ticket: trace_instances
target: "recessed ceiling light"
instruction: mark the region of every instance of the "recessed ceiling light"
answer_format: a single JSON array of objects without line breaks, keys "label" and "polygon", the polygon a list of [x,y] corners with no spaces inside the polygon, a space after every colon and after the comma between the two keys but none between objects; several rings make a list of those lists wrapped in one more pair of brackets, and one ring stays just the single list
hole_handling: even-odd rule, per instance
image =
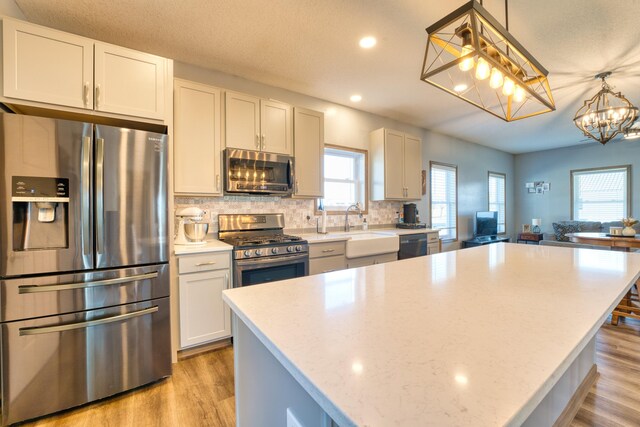
[{"label": "recessed ceiling light", "polygon": [[465,84],[459,84],[454,86],[454,91],[459,93],[462,92],[468,88],[469,87]]},{"label": "recessed ceiling light", "polygon": [[362,96],[357,94],[350,96],[350,100],[353,102],[360,102],[362,100]]},{"label": "recessed ceiling light", "polygon": [[375,46],[377,42],[376,38],[372,36],[366,36],[361,39],[359,43],[360,47],[367,49],[371,48]]}]

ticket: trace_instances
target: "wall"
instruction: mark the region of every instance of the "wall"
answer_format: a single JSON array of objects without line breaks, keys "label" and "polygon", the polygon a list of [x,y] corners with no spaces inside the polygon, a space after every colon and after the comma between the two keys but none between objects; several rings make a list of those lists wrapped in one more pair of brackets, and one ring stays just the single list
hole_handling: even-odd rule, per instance
[{"label": "wall", "polygon": [[[445,250],[459,249],[463,241],[473,237],[473,222],[475,211],[488,210],[488,171],[506,173],[506,226],[507,234],[513,238],[512,232],[514,221],[514,155],[430,131],[426,129],[423,133],[422,159],[423,169],[428,171],[430,161],[452,164],[457,166],[458,178],[458,241],[442,244]],[[422,217],[424,213],[428,212],[428,200],[425,196],[418,205]]]},{"label": "wall", "polygon": [[[516,221],[515,225],[518,230],[525,223],[530,224],[532,218],[542,218],[542,232],[552,232],[552,223],[562,220],[567,220],[571,217],[570,170],[623,165],[632,165],[631,175],[632,179],[632,215],[637,217],[640,213],[640,195],[637,189],[640,188],[640,175],[636,172],[640,170],[640,140],[623,140],[619,142],[609,142],[604,146],[595,142],[577,146],[516,155],[515,160],[516,175],[515,180]],[[525,182],[542,181],[550,182],[550,191],[543,194],[528,194],[525,188]]]},{"label": "wall", "polygon": [[0,15],[4,15],[16,18],[17,19],[26,20],[26,18],[15,2],[14,0],[0,0]]},{"label": "wall", "polygon": [[[429,131],[390,119],[304,95],[250,81],[239,77],[176,62],[173,67],[175,77],[268,98],[276,99],[293,105],[325,112],[325,143],[363,149],[369,149],[369,133],[377,128],[386,127],[423,137],[422,169],[428,170],[430,160],[458,164],[459,188],[459,240],[472,237],[473,231],[472,219],[475,211],[488,209],[487,174],[488,170],[507,173],[507,228],[511,227],[513,208],[512,198],[513,166],[513,155]],[[315,226],[315,217],[310,221],[305,220],[307,215],[313,215],[313,201],[282,198],[251,197],[195,198],[187,197],[176,197],[176,207],[195,204],[210,210],[213,229],[217,231],[216,214],[250,210],[254,212],[284,212],[286,228],[310,228]],[[402,204],[398,202],[369,202],[368,222],[373,226],[392,223]],[[422,221],[428,221],[427,199],[425,195],[418,205]],[[329,226],[343,226],[344,216],[329,216]],[[460,247],[458,242],[450,245],[445,245],[446,250]],[[352,223],[359,225],[361,220],[353,218]]]}]

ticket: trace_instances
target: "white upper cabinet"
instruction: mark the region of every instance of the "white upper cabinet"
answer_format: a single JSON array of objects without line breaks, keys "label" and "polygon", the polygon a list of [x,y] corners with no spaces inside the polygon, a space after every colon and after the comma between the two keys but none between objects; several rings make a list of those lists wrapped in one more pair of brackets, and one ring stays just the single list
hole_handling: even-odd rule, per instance
[{"label": "white upper cabinet", "polygon": [[294,110],[294,143],[295,165],[295,185],[293,197],[308,197],[315,198],[323,196],[323,167],[324,145],[324,115],[323,113],[296,107]]},{"label": "white upper cabinet", "polygon": [[85,38],[3,17],[3,95],[7,97],[80,108],[93,108],[93,41]]},{"label": "white upper cabinet", "polygon": [[293,151],[292,136],[292,123],[291,106],[280,102],[262,99],[244,94],[227,91],[225,95],[225,143],[226,147],[263,151],[291,155]]},{"label": "white upper cabinet", "polygon": [[2,19],[3,75],[2,97],[13,103],[19,104],[24,100],[26,105],[43,104],[131,116],[163,121],[165,112],[165,78],[168,60],[156,56],[99,42],[75,35],[5,17]]},{"label": "white upper cabinet", "polygon": [[222,194],[221,171],[221,89],[197,83],[176,79],[174,85],[174,192],[179,193],[201,194],[218,196]]},{"label": "white upper cabinet", "polygon": [[371,169],[370,175],[371,189],[371,200],[416,200],[421,198],[421,139],[398,131],[382,128],[370,133]]},{"label": "white upper cabinet", "polygon": [[260,132],[260,98],[238,93],[226,91],[225,96],[225,124],[226,134],[225,143],[226,147],[230,147],[251,150],[260,150],[261,141]]},{"label": "white upper cabinet", "polygon": [[163,119],[164,115],[165,86],[164,88],[165,59],[160,57],[112,45],[95,42],[94,56],[95,60],[94,69],[94,104],[95,110],[106,112],[158,119]]}]

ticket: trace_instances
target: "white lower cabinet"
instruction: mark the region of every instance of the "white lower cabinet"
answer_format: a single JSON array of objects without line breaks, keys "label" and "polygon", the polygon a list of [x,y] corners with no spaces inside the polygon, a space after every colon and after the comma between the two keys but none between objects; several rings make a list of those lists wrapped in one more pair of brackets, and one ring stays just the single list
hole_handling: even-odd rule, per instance
[{"label": "white lower cabinet", "polygon": [[398,260],[398,253],[396,252],[391,253],[376,255],[347,259],[347,268],[354,268],[367,266],[389,262]]},{"label": "white lower cabinet", "polygon": [[181,349],[229,337],[231,336],[231,315],[229,307],[222,301],[222,291],[231,287],[230,253],[224,253],[189,255],[178,256],[179,274],[180,344]]}]

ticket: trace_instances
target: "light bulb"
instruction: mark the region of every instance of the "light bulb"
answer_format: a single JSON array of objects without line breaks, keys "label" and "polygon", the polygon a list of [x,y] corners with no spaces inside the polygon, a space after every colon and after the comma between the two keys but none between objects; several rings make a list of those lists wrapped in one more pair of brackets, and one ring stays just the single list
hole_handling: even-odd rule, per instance
[{"label": "light bulb", "polygon": [[479,58],[478,61],[475,74],[476,79],[481,80],[483,80],[489,77],[491,71],[491,67],[490,66],[483,58]]},{"label": "light bulb", "polygon": [[503,84],[503,75],[501,71],[494,67],[491,72],[490,83],[489,83],[491,88],[496,89],[502,86]]},{"label": "light bulb", "polygon": [[507,96],[511,96],[514,92],[515,86],[514,82],[509,77],[505,77],[504,80],[502,91],[503,95]]},{"label": "light bulb", "polygon": [[[473,57],[469,57],[458,64],[459,69],[462,71],[466,71],[471,70],[474,66],[475,65]],[[473,51],[473,47],[470,45],[464,45],[461,50],[460,57],[462,57],[468,54]]]},{"label": "light bulb", "polygon": [[525,99],[526,93],[524,89],[518,85],[515,86],[514,97],[514,101],[519,103],[523,101]]}]

